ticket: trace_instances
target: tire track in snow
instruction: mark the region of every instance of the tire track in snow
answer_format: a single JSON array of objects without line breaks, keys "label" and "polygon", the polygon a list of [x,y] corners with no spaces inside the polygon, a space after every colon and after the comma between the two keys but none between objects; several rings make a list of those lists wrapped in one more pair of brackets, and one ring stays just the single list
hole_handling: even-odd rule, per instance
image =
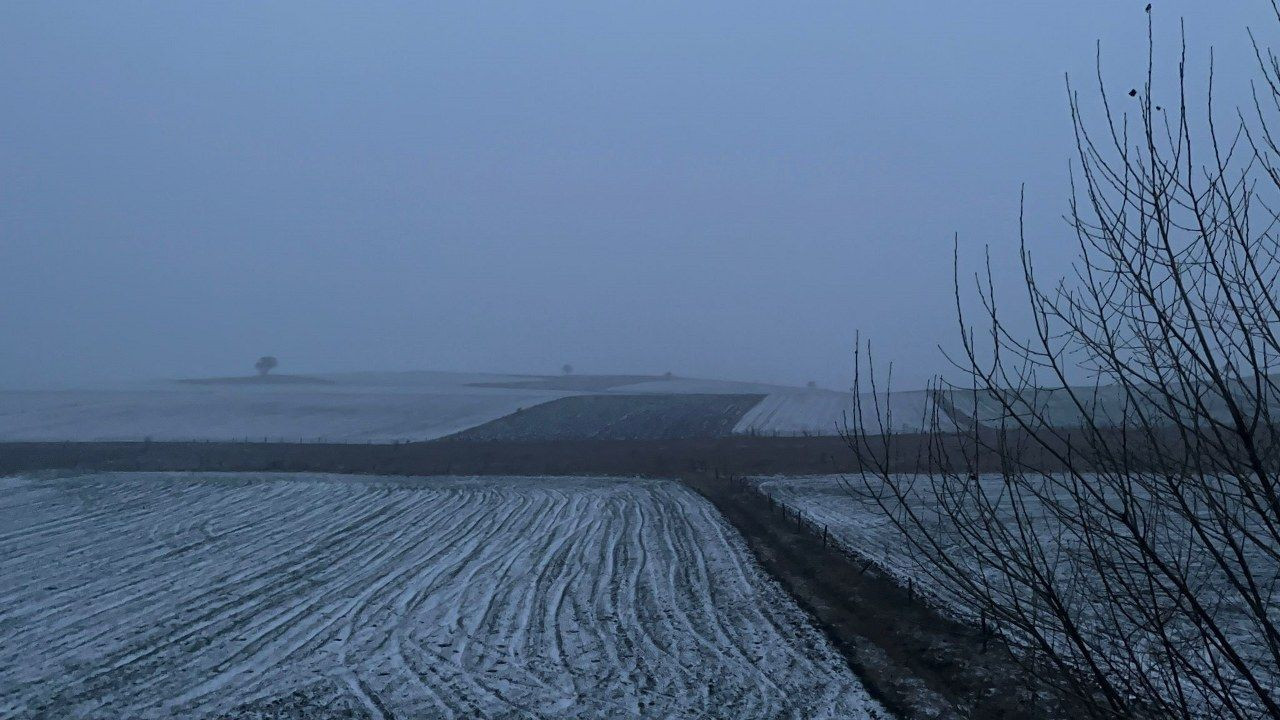
[{"label": "tire track in snow", "polygon": [[441,717],[884,717],[839,657],[781,590],[755,566],[744,544],[705,501],[676,482],[562,478],[359,478],[342,476],[104,474],[62,479],[8,478],[0,499],[0,585],[8,602],[0,608],[0,717],[181,718],[215,717],[295,693],[344,692],[372,718]]}]

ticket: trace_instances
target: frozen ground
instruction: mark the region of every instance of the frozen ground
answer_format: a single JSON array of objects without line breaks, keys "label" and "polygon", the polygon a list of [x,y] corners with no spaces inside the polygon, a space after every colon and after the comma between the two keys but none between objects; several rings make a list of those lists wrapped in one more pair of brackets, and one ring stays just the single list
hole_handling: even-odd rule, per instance
[{"label": "frozen ground", "polygon": [[[431,440],[466,431],[502,418],[525,421],[512,414],[553,400],[578,396],[673,396],[670,406],[678,412],[688,396],[764,396],[741,414],[735,414],[724,434],[832,436],[838,434],[852,405],[848,392],[739,382],[654,376],[530,376],[429,372],[316,374],[322,384],[287,383],[259,384],[236,377],[233,382],[198,384],[158,381],[99,388],[62,390],[0,390],[0,441],[201,441],[382,442]],[[925,392],[894,392],[888,401],[894,431],[919,432],[925,425],[933,405]],[[631,433],[631,437],[665,436],[685,421],[677,417]],[[576,432],[575,438],[610,436],[611,430],[603,425]],[[582,417],[555,417],[554,426],[581,424]],[[556,407],[577,410],[581,405],[568,402]],[[628,420],[632,425],[648,421],[638,416]],[[863,412],[872,413],[869,400]]]},{"label": "frozen ground", "polygon": [[742,541],[706,501],[676,482],[538,478],[361,479],[343,476],[105,474],[57,479],[0,478],[0,716],[19,718],[339,718],[483,718],[578,717],[847,718],[884,717],[839,656],[779,587],[760,572]]},{"label": "frozen ground", "polygon": [[[734,429],[735,434],[834,436],[853,423],[853,401],[851,393],[817,389],[786,389],[773,392],[743,416]],[[927,391],[891,392],[886,403],[882,395],[879,412],[889,428],[897,432],[921,432],[927,428],[933,417],[933,403]],[[862,411],[869,425],[877,410],[872,399],[867,395],[863,401]],[[952,427],[948,416],[940,415],[939,420],[947,429]]]},{"label": "frozen ground", "polygon": [[701,387],[722,394],[750,384],[660,378],[634,385],[644,376],[527,376],[422,371],[393,373],[345,373],[312,376],[324,384],[258,384],[249,382],[190,384],[171,381],[143,382],[88,389],[0,391],[0,441],[118,441],[155,440],[378,442],[430,440],[452,435],[555,399],[582,394],[613,395],[627,385],[650,388],[655,393],[686,395]]},{"label": "frozen ground", "polygon": [[432,439],[452,434],[534,405],[564,396],[564,392],[472,387],[466,382],[484,380],[487,376],[451,376],[439,372],[401,375],[336,376],[333,384],[313,385],[222,386],[157,383],[103,390],[27,391],[0,391],[0,440],[6,441],[203,440],[297,441],[374,442]]},{"label": "frozen ground", "polygon": [[689,438],[724,437],[730,435],[736,422],[762,399],[758,395],[704,394],[602,394],[565,397],[476,427],[457,435],[456,439],[495,441],[613,440],[651,440]]},{"label": "frozen ground", "polygon": [[826,476],[778,477],[757,478],[753,481],[759,489],[790,508],[800,511],[808,519],[827,528],[833,539],[849,550],[876,563],[901,579],[922,577],[918,563],[889,520],[879,511],[855,498],[841,476]]},{"label": "frozen ground", "polygon": [[[820,526],[824,526],[835,541],[853,553],[869,559],[893,575],[912,584],[957,617],[976,619],[976,610],[932,575],[908,540],[870,499],[860,499],[853,491],[861,481],[834,476],[772,477],[753,479],[758,488]],[[1273,668],[1271,649],[1259,641],[1264,635],[1230,588],[1229,579],[1210,559],[1207,549],[1187,539],[1197,537],[1189,530],[1164,525],[1160,537],[1166,557],[1182,557],[1189,576],[1196,578],[1195,595],[1204,607],[1213,608],[1215,619],[1229,636],[1235,634],[1240,652],[1256,659],[1258,669]],[[1086,630],[1109,606],[1102,600],[1107,590],[1089,562],[1077,534],[1031,497],[1024,497],[1021,505],[1029,520],[1026,525],[1047,558],[1053,558],[1053,567],[1062,587],[1069,587],[1077,620]],[[973,577],[987,576],[992,592],[1006,593],[1007,602],[1031,602],[1022,583],[1011,581],[995,563],[973,555],[967,544],[949,545],[948,557]],[[919,478],[911,502],[912,509],[944,544],[954,537],[954,526],[942,520],[928,482]],[[1262,553],[1255,544],[1246,547],[1253,581],[1274,593],[1280,586],[1280,568],[1273,552]],[[998,520],[1014,528],[1013,514],[1000,476],[984,475],[979,478],[984,492],[1001,511]],[[1274,605],[1269,614],[1280,620],[1280,605]],[[1109,643],[1104,636],[1089,635],[1101,645]],[[1058,500],[1067,506],[1070,502],[1065,494]],[[1133,561],[1126,557],[1112,560],[1118,563]],[[1141,632],[1126,624],[1125,631]]]}]

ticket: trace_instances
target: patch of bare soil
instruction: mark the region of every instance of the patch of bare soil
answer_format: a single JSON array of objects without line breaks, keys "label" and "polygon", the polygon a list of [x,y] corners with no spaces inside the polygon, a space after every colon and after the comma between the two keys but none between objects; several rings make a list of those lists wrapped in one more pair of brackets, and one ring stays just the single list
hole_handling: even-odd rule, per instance
[{"label": "patch of bare soil", "polygon": [[565,397],[531,407],[450,436],[443,440],[530,442],[564,440],[651,440],[720,437],[729,435],[742,416],[762,399],[761,395],[701,394],[643,394],[639,395],[590,395]]}]

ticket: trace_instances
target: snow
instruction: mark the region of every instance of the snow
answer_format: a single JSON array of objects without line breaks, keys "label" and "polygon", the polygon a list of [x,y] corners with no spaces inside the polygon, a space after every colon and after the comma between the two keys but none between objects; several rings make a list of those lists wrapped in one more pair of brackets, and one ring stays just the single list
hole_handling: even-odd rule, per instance
[{"label": "snow", "polygon": [[[735,434],[835,436],[853,423],[853,397],[851,393],[817,389],[792,389],[772,393],[744,415],[733,430]],[[891,392],[886,403],[884,395],[880,396],[880,413],[895,432],[923,432],[933,419],[933,401],[926,391]],[[875,400],[867,394],[862,401],[862,411],[869,425],[876,414]],[[951,427],[949,418],[941,413],[938,420],[946,427]]]},{"label": "snow", "polygon": [[925,568],[908,543],[904,541],[899,531],[874,503],[857,498],[854,491],[862,482],[856,477],[831,476],[767,477],[752,479],[757,488],[782,504],[800,512],[812,522],[827,529],[832,539],[846,550],[869,560],[904,582],[908,579],[939,600],[943,594],[935,588]]},{"label": "snow", "polygon": [[[954,592],[917,555],[914,546],[871,499],[858,498],[854,490],[863,487],[858,477],[810,476],[753,478],[757,488],[827,531],[832,539],[850,553],[867,559],[904,583],[908,581],[941,609],[962,620],[977,621],[978,611],[963,594]],[[1232,589],[1224,571],[1212,562],[1207,548],[1196,544],[1193,531],[1166,523],[1157,528],[1166,556],[1183,556],[1189,576],[1196,578],[1196,600],[1213,611],[1216,621],[1242,654],[1255,663],[1259,673],[1270,672],[1271,650],[1261,640],[1266,636]],[[1093,636],[1093,622],[1114,608],[1106,602],[1107,588],[1082,549],[1078,534],[1033,497],[1023,496],[1019,504],[1044,558],[1054,558],[1053,570],[1071,595],[1075,619],[1100,646],[1108,643],[1107,636]],[[992,591],[1007,602],[1033,603],[1023,583],[1009,580],[997,563],[973,554],[972,548],[958,541],[948,549],[948,559],[974,578],[985,576]],[[918,476],[910,499],[911,509],[944,544],[955,530],[942,519],[937,499],[926,477]],[[1265,588],[1280,585],[1280,566],[1273,553],[1251,546],[1243,548],[1255,581]],[[1014,527],[1015,521],[1003,479],[998,475],[981,475],[978,479],[983,491],[999,510],[998,520]],[[1148,631],[1138,626],[1127,626],[1123,613],[1100,624],[1113,633],[1118,625],[1139,639]],[[1165,629],[1177,633],[1178,624],[1171,617]],[[1068,507],[1071,501],[1065,492],[1057,500]],[[1095,544],[1090,553],[1106,546]],[[1116,559],[1117,564],[1132,560]]]},{"label": "snow", "polygon": [[398,385],[391,382],[354,384],[239,386],[160,384],[108,390],[27,391],[0,392],[0,440],[8,441],[201,440],[297,441],[323,439],[330,442],[425,440],[445,436],[565,395],[554,391],[477,388],[456,382],[414,382],[411,378]]},{"label": "snow", "polygon": [[[908,581],[941,608],[961,619],[977,618],[975,609],[966,606],[937,579],[916,549],[871,498],[858,497],[865,489],[859,476],[822,476],[765,477],[752,479],[757,488],[782,504],[800,512],[804,517],[819,526],[825,527],[834,541],[851,553],[871,561],[904,584]],[[926,476],[917,476],[910,506],[918,517],[942,537],[949,530],[939,517],[938,503]],[[1040,540],[1046,548],[1057,548],[1057,526],[1044,511],[1036,513],[1033,500],[1027,499],[1022,510],[1035,519],[1031,524],[1041,535]],[[999,577],[998,571],[989,564],[961,556],[958,543],[951,560],[968,565],[973,573],[988,573],[991,578]],[[983,474],[978,477],[983,489],[991,498],[1000,497],[1003,481],[999,475]],[[1001,520],[1013,523],[1012,515]]]},{"label": "snow", "polygon": [[361,478],[331,475],[98,474],[85,476],[0,478],[0,716],[97,718],[300,717],[581,717],[848,718],[885,717],[834,649],[778,585],[762,574],[742,540],[701,497],[674,481],[561,478]]},{"label": "snow", "polygon": [[[325,384],[189,384],[161,381],[92,389],[0,391],[0,441],[181,441],[185,440],[375,442],[435,439],[467,430],[548,401],[576,395],[727,394],[764,395],[764,399],[744,414],[732,429],[733,434],[832,436],[842,429],[852,403],[850,393],[754,383],[683,378],[659,379],[601,390],[579,391],[535,386],[549,376],[533,376],[431,372],[368,373],[316,375]],[[934,405],[925,391],[891,393],[888,402],[894,431],[921,432]],[[477,385],[534,383],[535,387],[477,387]],[[864,398],[864,414],[873,414],[870,398]]]}]

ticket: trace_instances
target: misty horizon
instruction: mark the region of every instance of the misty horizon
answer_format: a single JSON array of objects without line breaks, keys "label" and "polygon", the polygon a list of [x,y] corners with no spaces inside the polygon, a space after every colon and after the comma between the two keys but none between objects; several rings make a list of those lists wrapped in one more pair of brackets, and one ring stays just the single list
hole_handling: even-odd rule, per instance
[{"label": "misty horizon", "polygon": [[[235,375],[264,352],[279,355],[283,372],[446,370],[553,374],[567,361],[584,373],[652,373],[847,389],[857,331],[895,365],[895,387],[918,388],[948,367],[938,348],[955,342],[950,245],[958,232],[966,274],[989,243],[999,279],[1014,280],[1019,184],[1026,183],[1030,244],[1051,274],[1065,270],[1075,246],[1062,222],[1073,143],[1063,78],[1069,72],[1092,103],[1094,42],[1101,42],[1108,95],[1122,99],[1144,72],[1144,3],[1093,2],[1059,7],[818,4],[802,14],[761,6],[671,4],[607,9],[557,3],[527,7],[279,4],[270,7],[10,5],[0,9],[0,88],[8,109],[0,123],[0,388],[59,387],[142,379]],[[1173,53],[1179,17],[1186,17],[1192,64],[1202,70],[1213,45],[1220,70],[1252,66],[1245,28],[1266,18],[1265,3],[1209,7],[1185,1],[1158,5],[1158,48]],[[1222,82],[1223,104],[1244,100],[1248,86]]]},{"label": "misty horizon", "polygon": [[963,718],[1280,718],[1280,0],[1085,0],[1069,3],[819,0],[813,3],[341,2],[204,3],[74,1],[0,4],[0,587],[0,717],[169,719],[646,718],[865,720]]}]

